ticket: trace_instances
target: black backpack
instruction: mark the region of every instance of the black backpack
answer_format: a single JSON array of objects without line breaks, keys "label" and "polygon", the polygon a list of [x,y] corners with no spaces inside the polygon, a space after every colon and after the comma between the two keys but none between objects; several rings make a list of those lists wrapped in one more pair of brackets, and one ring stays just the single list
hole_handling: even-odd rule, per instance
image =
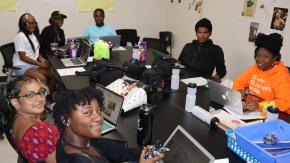
[{"label": "black backpack", "polygon": [[113,65],[98,65],[91,69],[89,73],[90,77],[90,85],[94,87],[96,83],[100,84],[104,86],[106,86],[110,84],[114,81],[118,79],[123,77],[126,71],[126,70],[121,67]]}]

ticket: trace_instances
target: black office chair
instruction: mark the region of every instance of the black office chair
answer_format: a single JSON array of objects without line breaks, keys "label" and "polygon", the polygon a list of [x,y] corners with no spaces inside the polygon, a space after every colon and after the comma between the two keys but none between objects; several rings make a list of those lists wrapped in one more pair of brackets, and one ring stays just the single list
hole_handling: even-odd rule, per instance
[{"label": "black office chair", "polygon": [[172,43],[172,32],[168,31],[162,31],[160,32],[159,33],[159,37],[160,39],[165,41],[166,43],[167,48],[166,46],[167,50],[169,47],[169,52],[171,56],[172,50],[172,45],[171,47]]},{"label": "black office chair", "polygon": [[290,67],[286,67],[288,68],[288,72],[290,73]]},{"label": "black office chair", "polygon": [[4,62],[4,64],[2,68],[2,72],[6,74],[7,74],[7,82],[8,82],[12,79],[13,71],[14,70],[18,70],[21,68],[13,66],[13,56],[15,52],[15,47],[13,41],[12,43],[8,43],[4,45],[3,44],[0,48],[0,51],[2,54]]},{"label": "black office chair", "polygon": [[116,33],[119,35],[121,35],[121,41],[120,45],[123,46],[127,46],[127,42],[130,42],[132,45],[133,46],[137,45],[139,41],[140,37],[137,34],[137,30],[135,29],[119,29],[115,31],[117,32]]},{"label": "black office chair", "polygon": [[167,50],[166,42],[163,40],[155,38],[143,38],[143,41],[147,42],[147,48],[151,48],[159,51],[166,54],[170,54],[169,53]]},{"label": "black office chair", "polygon": [[8,141],[12,147],[18,154],[18,159],[17,163],[28,163],[28,162],[24,156],[22,154],[14,141],[12,134],[11,125],[14,118],[15,113],[15,109],[10,108],[6,97],[5,96],[6,93],[5,85],[1,85],[0,88],[0,134],[2,134],[4,133]]}]

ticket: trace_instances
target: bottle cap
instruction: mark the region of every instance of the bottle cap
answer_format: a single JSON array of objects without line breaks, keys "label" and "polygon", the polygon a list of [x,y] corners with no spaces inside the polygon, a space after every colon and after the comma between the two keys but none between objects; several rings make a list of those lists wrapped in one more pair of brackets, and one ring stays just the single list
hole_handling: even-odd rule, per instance
[{"label": "bottle cap", "polygon": [[180,69],[180,66],[175,64],[172,66],[172,69]]},{"label": "bottle cap", "polygon": [[279,113],[279,111],[277,107],[270,106],[266,109],[270,112],[273,113]]},{"label": "bottle cap", "polygon": [[195,83],[188,83],[188,87],[191,88],[196,88],[197,86],[197,84]]},{"label": "bottle cap", "polygon": [[151,111],[153,108],[154,107],[150,104],[142,104],[140,108],[140,109],[145,111],[146,112]]}]

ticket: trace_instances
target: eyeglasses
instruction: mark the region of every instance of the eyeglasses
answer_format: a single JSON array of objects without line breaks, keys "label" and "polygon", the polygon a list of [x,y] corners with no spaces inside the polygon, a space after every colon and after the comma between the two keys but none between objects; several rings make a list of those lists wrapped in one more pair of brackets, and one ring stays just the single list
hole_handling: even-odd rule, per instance
[{"label": "eyeglasses", "polygon": [[26,25],[36,25],[36,22],[26,22]]},{"label": "eyeglasses", "polygon": [[16,97],[20,99],[20,98],[24,98],[24,97],[29,100],[32,100],[36,98],[38,94],[41,98],[42,98],[46,97],[48,94],[48,90],[45,88],[41,87],[38,92],[34,92],[32,91],[26,94],[26,95]]}]

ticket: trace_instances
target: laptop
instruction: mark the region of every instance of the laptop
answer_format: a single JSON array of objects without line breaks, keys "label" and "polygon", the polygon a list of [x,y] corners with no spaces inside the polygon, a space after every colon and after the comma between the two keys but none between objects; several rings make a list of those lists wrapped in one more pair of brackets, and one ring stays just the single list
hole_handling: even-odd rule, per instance
[{"label": "laptop", "polygon": [[123,100],[124,100],[123,96],[120,95],[98,84],[96,85],[96,89],[98,89],[102,91],[104,96],[104,108],[105,108],[102,112],[102,114],[104,118],[104,122],[102,128],[102,134],[108,133],[108,132],[116,129],[117,124],[119,117],[120,114],[122,110]]},{"label": "laptop", "polygon": [[224,106],[225,109],[228,110],[232,111],[238,114],[239,115],[245,115],[249,114],[252,115],[256,114],[260,115],[260,112],[258,111],[244,111],[242,103],[242,97],[240,92],[232,89],[228,87],[222,85],[216,82],[209,80],[208,79],[208,84],[210,96],[211,100],[219,104]]},{"label": "laptop", "polygon": [[[77,57],[73,58],[67,58],[61,59],[61,60],[65,67],[83,66],[87,64],[87,60],[90,54],[90,48],[89,39],[88,41],[87,37],[79,37],[77,38],[73,38],[77,43],[78,44],[77,49]],[[68,39],[68,43],[69,41],[71,39]]]},{"label": "laptop", "polygon": [[200,144],[183,128],[179,125],[178,125],[168,138],[164,144],[164,146],[165,146],[171,150],[167,152],[166,151],[164,159],[163,160],[164,163],[213,163],[215,160],[215,158]]},{"label": "laptop", "polygon": [[122,49],[121,45],[120,47],[121,35],[117,35],[113,36],[100,36],[99,39],[104,41],[113,43],[114,45],[112,49],[114,51],[118,50],[122,50]]}]

